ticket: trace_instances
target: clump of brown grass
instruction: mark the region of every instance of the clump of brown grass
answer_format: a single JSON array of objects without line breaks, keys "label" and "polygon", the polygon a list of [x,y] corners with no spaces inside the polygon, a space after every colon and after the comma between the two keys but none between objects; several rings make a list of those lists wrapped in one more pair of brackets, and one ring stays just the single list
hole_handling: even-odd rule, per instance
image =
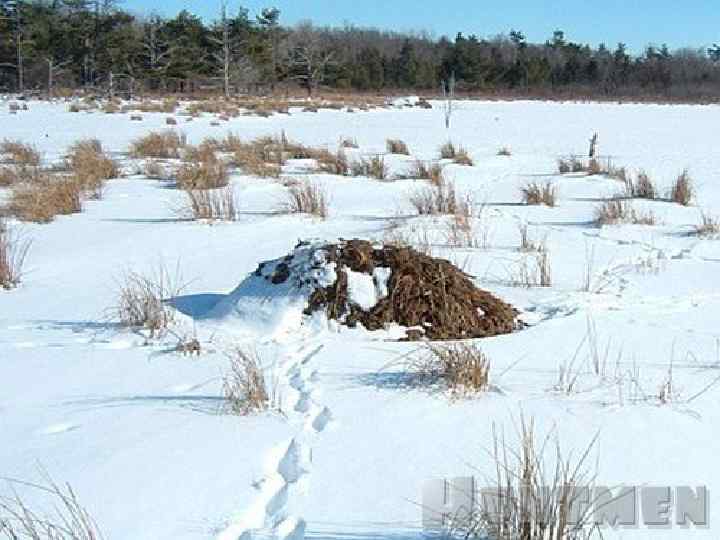
[{"label": "clump of brown grass", "polygon": [[50,223],[56,215],[67,215],[82,211],[82,201],[83,185],[73,177],[54,177],[44,174],[32,182],[25,182],[12,186],[8,208],[11,214],[24,221],[30,221],[40,223]]},{"label": "clump of brown grass", "polygon": [[443,176],[442,167],[440,164],[434,163],[428,166],[425,162],[418,160],[413,165],[409,175],[411,178],[428,180],[433,184],[438,185],[443,182]]},{"label": "clump of brown grass", "polygon": [[468,217],[472,215],[472,202],[468,196],[464,198],[458,195],[453,182],[443,182],[439,184],[419,189],[409,194],[409,201],[419,215],[463,215]]},{"label": "clump of brown grass", "polygon": [[105,180],[119,176],[119,168],[116,162],[104,153],[100,141],[96,139],[88,139],[75,143],[71,148],[67,159],[68,167],[74,174],[76,179],[81,185],[83,190],[88,192],[96,198],[100,198]]},{"label": "clump of brown grass", "polygon": [[447,343],[445,344],[429,344],[422,348],[418,357],[411,359],[407,367],[423,380],[430,383],[440,381],[454,394],[463,396],[485,392],[490,389],[490,373],[491,365],[489,360],[482,350],[476,345],[472,343]]},{"label": "clump of brown grass", "polygon": [[13,164],[23,166],[39,166],[41,159],[40,155],[36,148],[31,145],[18,141],[5,139],[0,145],[0,153],[6,156],[7,161]]},{"label": "clump of brown grass", "polygon": [[670,200],[684,206],[689,206],[694,198],[695,192],[693,181],[689,174],[688,170],[686,169],[677,177],[670,190]]},{"label": "clump of brown grass", "polygon": [[150,158],[173,159],[180,157],[180,151],[185,145],[184,139],[177,133],[173,131],[167,131],[163,132],[152,132],[147,135],[134,140],[131,144],[130,153],[133,158]]},{"label": "clump of brown grass", "polygon": [[456,157],[457,153],[456,149],[454,145],[451,141],[449,141],[441,146],[439,151],[441,159],[453,159]]},{"label": "clump of brown grass", "polygon": [[117,304],[111,311],[115,318],[124,326],[135,329],[142,329],[148,331],[151,339],[164,336],[175,319],[175,311],[166,301],[179,295],[185,287],[178,267],[172,275],[163,265],[159,265],[152,274],[143,274],[133,271],[126,272],[118,282]]},{"label": "clump of brown grass", "polygon": [[218,190],[200,189],[185,190],[188,199],[188,203],[184,213],[188,213],[194,220],[223,221],[236,221],[238,216],[237,194],[231,185],[224,188]]},{"label": "clump of brown grass", "polygon": [[178,188],[186,190],[201,190],[222,188],[228,185],[229,177],[227,167],[224,162],[213,155],[201,161],[196,161],[185,163],[179,167],[176,173],[176,179]]},{"label": "clump of brown grass", "polygon": [[27,174],[36,169],[34,168],[7,166],[9,167],[0,167],[0,187],[8,187],[20,181],[22,181]]},{"label": "clump of brown grass", "polygon": [[328,216],[328,196],[322,185],[311,183],[298,183],[289,187],[286,200],[282,207],[283,211],[290,213],[298,213],[309,214],[323,219]]},{"label": "clump of brown grass", "polygon": [[627,202],[615,199],[604,203],[595,209],[595,222],[599,225],[608,225],[620,223],[627,223],[645,225],[656,225],[656,219],[653,213],[639,213]]},{"label": "clump of brown grass", "polygon": [[335,153],[323,149],[312,152],[312,156],[316,161],[321,172],[343,176],[348,174],[350,167],[345,153],[342,149]]},{"label": "clump of brown grass", "polygon": [[223,378],[223,393],[228,413],[244,416],[269,410],[277,399],[275,386],[266,378],[264,366],[256,351],[247,351],[239,348],[228,355],[230,362],[230,370]]},{"label": "clump of brown grass", "polygon": [[8,290],[13,288],[20,283],[22,276],[24,263],[30,247],[30,241],[25,239],[15,231],[11,229],[6,220],[0,218],[0,288]]},{"label": "clump of brown grass", "polygon": [[701,223],[695,226],[695,234],[704,237],[712,237],[720,235],[720,219],[704,212],[701,212]]},{"label": "clump of brown grass", "polygon": [[588,163],[587,170],[588,175],[598,175],[605,174],[607,171],[596,158],[591,158]]},{"label": "clump of brown grass", "polygon": [[549,181],[543,184],[536,182],[531,182],[522,187],[521,191],[524,203],[528,205],[538,205],[543,204],[550,207],[556,206],[557,188],[552,182]]},{"label": "clump of brown grass", "polygon": [[[46,474],[46,484],[42,485],[18,480],[8,480],[12,489],[12,495],[0,498],[0,536],[9,540],[102,540],[104,537],[98,526],[90,514],[80,503],[72,487],[68,484],[62,487],[58,485]],[[34,492],[34,496],[52,500],[53,513],[46,514],[30,507],[19,494],[19,490]]]},{"label": "clump of brown grass", "polygon": [[[597,434],[578,455],[563,453],[557,433],[538,437],[535,432],[534,420],[527,421],[521,416],[517,443],[511,443],[492,425],[493,448],[489,450],[494,477],[489,488],[483,489],[478,505],[469,504],[454,520],[448,535],[469,538],[485,537],[500,540],[526,539],[531,540],[573,540],[590,537],[593,531],[599,531],[593,523],[593,508],[600,502],[593,497],[595,474],[589,467],[588,461],[597,441]],[[468,496],[455,492],[452,497]]]},{"label": "clump of brown grass", "polygon": [[407,145],[404,141],[397,139],[387,139],[386,144],[387,151],[391,154],[406,155],[410,155],[410,153]]},{"label": "clump of brown grass", "polygon": [[388,178],[389,170],[382,156],[374,156],[368,160],[364,159],[355,162],[351,165],[350,172],[351,176],[366,176],[370,178],[374,178],[380,180],[384,180]]},{"label": "clump of brown grass", "polygon": [[557,163],[558,165],[558,172],[561,174],[587,172],[588,168],[583,161],[575,157],[567,159],[563,158],[558,159]]},{"label": "clump of brown grass", "polygon": [[200,145],[196,146],[189,145],[184,148],[182,154],[183,161],[190,162],[210,161],[215,160],[217,151],[221,149],[222,143],[213,138],[206,138]]},{"label": "clump of brown grass", "polygon": [[658,191],[654,183],[648,174],[641,170],[635,180],[629,177],[625,179],[625,184],[626,196],[633,198],[641,198],[653,200],[657,198]]},{"label": "clump of brown grass", "polygon": [[469,166],[473,166],[474,162],[468,153],[468,152],[464,147],[460,147],[455,154],[453,161],[455,164]]}]

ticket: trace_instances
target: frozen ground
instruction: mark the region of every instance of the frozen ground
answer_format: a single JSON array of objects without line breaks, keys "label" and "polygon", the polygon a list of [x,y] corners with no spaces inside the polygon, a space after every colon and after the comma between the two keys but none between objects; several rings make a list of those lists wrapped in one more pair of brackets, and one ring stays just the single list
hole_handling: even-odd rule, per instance
[{"label": "frozen ground", "polygon": [[[534,417],[540,434],[556,428],[564,447],[581,449],[599,432],[595,453],[599,484],[708,486],[711,500],[709,529],[605,531],[608,538],[717,538],[720,525],[718,452],[720,356],[719,241],[690,235],[703,210],[720,215],[720,164],[716,136],[720,107],[468,101],[456,112],[450,136],[475,158],[475,167],[447,166],[447,176],[484,211],[476,224],[483,245],[475,249],[447,247],[440,219],[415,217],[406,197],[420,181],[301,176],[324,184],[330,195],[330,217],[325,221],[276,213],[286,190],[279,182],[236,175],[242,214],[239,223],[210,225],[177,219],[176,210],[184,195],[165,183],[136,176],[109,181],[104,200],[86,203],[85,212],[44,225],[21,226],[33,243],[21,288],[0,294],[0,476],[37,480],[45,469],[56,480],[70,482],[111,540],[275,537],[284,538],[407,538],[420,536],[422,485],[427,479],[491,473],[492,424],[513,436],[520,414]],[[472,400],[451,401],[447,396],[403,385],[403,374],[387,365],[416,346],[390,341],[387,335],[282,321],[271,332],[242,318],[202,317],[263,261],[283,256],[302,238],[384,238],[389,228],[410,238],[429,239],[434,253],[462,264],[478,284],[517,306],[530,326],[520,333],[482,341],[497,391]],[[232,131],[247,139],[284,130],[293,141],[336,148],[341,137],[355,137],[362,153],[384,152],[386,138],[404,139],[415,158],[432,159],[448,136],[438,107],[433,110],[393,109],[350,114],[339,111],[239,118],[214,128],[210,115],[177,127],[194,143]],[[118,328],[108,314],[122,270],[150,270],[162,263],[179,269],[190,284],[182,301],[204,343],[200,359],[172,353],[170,343],[146,344],[140,336]],[[557,156],[584,153],[591,133],[600,133],[600,150],[617,164],[648,171],[664,191],[686,166],[698,184],[697,206],[686,208],[666,202],[647,203],[659,224],[596,227],[591,221],[599,200],[618,191],[617,181],[554,173]],[[62,105],[30,103],[30,111],[12,115],[0,111],[0,136],[36,144],[48,161],[60,157],[72,142],[92,135],[119,157],[137,135],[165,128],[165,114],[144,114],[144,122],[131,122],[127,115],[72,114]],[[222,414],[222,376],[228,366],[223,352],[239,341],[256,345],[281,387],[281,413],[244,418]],[[511,285],[525,256],[517,250],[522,223],[535,240],[546,239],[552,262],[553,287],[527,289]],[[531,179],[556,181],[560,202],[556,208],[522,206],[519,188]],[[577,350],[574,391],[558,388],[559,369],[569,366]],[[672,365],[674,397],[667,405],[653,399]],[[593,342],[609,361],[595,373],[589,361]],[[411,159],[393,156],[387,162],[399,173]],[[496,155],[502,145],[513,150],[510,157]],[[584,285],[588,267],[592,275],[589,290]]]}]

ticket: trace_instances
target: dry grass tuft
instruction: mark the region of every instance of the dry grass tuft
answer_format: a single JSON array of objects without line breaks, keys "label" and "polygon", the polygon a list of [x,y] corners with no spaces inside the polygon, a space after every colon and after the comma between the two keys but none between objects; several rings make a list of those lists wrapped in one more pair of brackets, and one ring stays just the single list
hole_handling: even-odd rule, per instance
[{"label": "dry grass tuft", "polygon": [[185,190],[202,190],[222,188],[228,185],[229,179],[229,175],[226,164],[219,159],[212,153],[200,161],[196,161],[185,163],[179,167],[176,173],[176,179],[178,188]]},{"label": "dry grass tuft", "polygon": [[472,343],[447,343],[445,344],[429,344],[423,347],[419,356],[409,361],[407,368],[429,383],[440,381],[454,394],[464,396],[488,391],[490,387],[490,361],[479,347]]},{"label": "dry grass tuft", "polygon": [[119,289],[117,295],[117,304],[111,311],[114,316],[124,326],[135,329],[142,329],[148,331],[150,339],[164,336],[175,319],[175,310],[167,304],[168,300],[179,295],[185,289],[178,267],[172,275],[163,265],[159,265],[153,273],[146,275],[132,271],[126,272],[119,282]]},{"label": "dry grass tuft", "polygon": [[512,155],[512,151],[509,147],[505,146],[500,148],[497,153],[498,156],[504,156],[508,157]]},{"label": "dry grass tuft", "polygon": [[647,173],[641,170],[638,174],[637,179],[634,180],[628,176],[625,181],[625,186],[626,196],[632,198],[641,198],[653,200],[657,198],[658,192],[654,183]]},{"label": "dry grass tuft", "polygon": [[81,185],[83,190],[89,193],[95,198],[100,198],[105,180],[119,176],[120,172],[117,163],[104,153],[100,141],[96,139],[88,139],[76,143],[71,147],[67,160],[68,168],[73,172],[76,179]]},{"label": "dry grass tuft", "polygon": [[703,212],[701,215],[701,223],[695,226],[695,234],[702,237],[712,237],[720,235],[720,218],[712,216]]},{"label": "dry grass tuft", "polygon": [[148,158],[175,159],[180,157],[180,150],[186,145],[183,137],[173,131],[166,131],[164,132],[153,132],[143,137],[134,140],[131,144],[130,153],[133,158]]},{"label": "dry grass tuft", "polygon": [[410,171],[409,175],[411,178],[428,180],[433,184],[438,185],[443,183],[443,178],[442,165],[435,163],[428,166],[424,161],[417,160]]},{"label": "dry grass tuft", "polygon": [[8,208],[11,214],[24,221],[30,221],[38,223],[50,223],[56,215],[66,215],[82,212],[82,197],[84,186],[74,177],[53,177],[44,173],[33,182],[25,182],[12,186]]},{"label": "dry grass tuft", "polygon": [[645,225],[656,225],[656,219],[653,213],[640,213],[635,210],[630,203],[618,199],[608,201],[596,208],[595,215],[595,222],[599,225],[608,225],[622,223],[627,223]]},{"label": "dry grass tuft", "polygon": [[455,154],[453,161],[455,164],[467,166],[473,166],[475,161],[470,157],[466,149],[462,147],[460,147]]},{"label": "dry grass tuft", "polygon": [[9,163],[22,166],[40,166],[41,157],[38,151],[31,145],[16,141],[5,139],[0,145],[0,154],[4,155]]},{"label": "dry grass tuft", "polygon": [[283,211],[295,214],[299,213],[308,214],[324,219],[328,216],[328,196],[322,185],[311,183],[298,183],[289,187],[286,200],[282,207]]},{"label": "dry grass tuft", "polygon": [[[46,486],[17,480],[9,480],[13,495],[0,498],[0,536],[9,540],[102,540],[104,536],[89,513],[80,503],[71,485],[59,486],[46,474]],[[47,499],[52,502],[53,513],[46,514],[31,508],[19,495],[18,490],[33,492],[33,498]]]},{"label": "dry grass tuft", "polygon": [[411,155],[408,147],[404,141],[397,139],[388,139],[386,142],[386,146],[388,153],[392,154],[405,155]]},{"label": "dry grass tuft", "polygon": [[374,178],[380,180],[384,180],[388,178],[389,170],[382,156],[374,156],[368,160],[364,159],[355,162],[351,165],[350,172],[351,176],[366,176],[370,178]]},{"label": "dry grass tuft", "polygon": [[[564,454],[558,437],[551,433],[541,437],[536,436],[533,420],[527,421],[521,416],[517,443],[508,442],[503,433],[499,434],[493,424],[493,448],[489,451],[494,476],[491,485],[483,490],[478,505],[469,504],[454,520],[448,536],[464,538],[490,538],[500,540],[574,540],[591,537],[597,526],[592,523],[593,509],[600,502],[592,496],[596,475],[589,467],[590,456],[597,442],[597,436],[576,455],[572,453]],[[464,496],[455,492],[454,497]]]},{"label": "dry grass tuft", "polygon": [[588,175],[601,175],[607,172],[596,158],[591,158],[588,163],[587,170]]},{"label": "dry grass tuft", "polygon": [[609,178],[620,181],[621,182],[626,183],[628,178],[628,173],[625,167],[614,167],[613,165],[609,165],[606,173]]},{"label": "dry grass tuft", "polygon": [[472,202],[469,197],[461,198],[456,192],[454,183],[450,182],[443,182],[437,185],[430,186],[416,190],[409,195],[409,201],[419,215],[460,215],[469,217],[472,216]]},{"label": "dry grass tuft", "polygon": [[196,189],[186,190],[186,194],[188,198],[187,206],[183,210],[183,214],[189,214],[194,220],[225,221],[236,221],[238,217],[238,206],[236,193],[232,186],[228,186],[222,189],[216,190],[203,189],[199,190]]},{"label": "dry grass tuft", "polygon": [[9,225],[4,219],[0,219],[0,288],[8,290],[13,288],[20,283],[22,276],[24,263],[30,247],[30,241],[24,239],[15,231],[11,230]]},{"label": "dry grass tuft", "polygon": [[441,146],[439,151],[441,159],[454,159],[457,154],[456,148],[452,142],[449,141]]},{"label": "dry grass tuft", "polygon": [[686,206],[690,205],[695,195],[694,183],[687,169],[678,176],[671,188],[670,195],[670,200],[681,205]]},{"label": "dry grass tuft", "polygon": [[346,154],[341,148],[336,154],[324,149],[312,151],[312,158],[317,161],[319,170],[326,173],[343,176],[347,175],[350,169]]},{"label": "dry grass tuft", "polygon": [[533,182],[529,183],[521,189],[524,203],[528,205],[537,205],[544,204],[550,207],[556,206],[557,188],[552,182],[549,181],[544,184]]},{"label": "dry grass tuft", "polygon": [[265,411],[273,407],[277,398],[274,387],[269,384],[264,372],[264,367],[256,351],[246,351],[238,348],[232,353],[228,355],[230,360],[230,369],[223,379],[223,392],[228,412],[236,415],[245,416]]}]

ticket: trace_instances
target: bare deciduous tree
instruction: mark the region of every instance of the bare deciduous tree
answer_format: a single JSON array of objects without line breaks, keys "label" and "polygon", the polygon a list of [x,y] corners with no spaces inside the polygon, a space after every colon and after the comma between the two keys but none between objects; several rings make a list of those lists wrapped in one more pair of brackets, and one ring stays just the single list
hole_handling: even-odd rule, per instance
[{"label": "bare deciduous tree", "polygon": [[288,67],[292,78],[300,82],[307,90],[308,96],[312,96],[313,92],[325,78],[327,68],[333,61],[335,52],[329,49],[324,42],[322,35],[314,29],[311,23],[307,22],[298,25],[286,42]]}]

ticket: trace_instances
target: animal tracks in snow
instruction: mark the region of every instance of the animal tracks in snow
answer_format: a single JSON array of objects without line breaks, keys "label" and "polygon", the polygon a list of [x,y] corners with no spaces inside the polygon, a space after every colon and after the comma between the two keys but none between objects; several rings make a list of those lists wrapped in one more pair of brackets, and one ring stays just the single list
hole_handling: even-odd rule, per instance
[{"label": "animal tracks in snow", "polygon": [[280,382],[293,390],[297,397],[290,413],[290,421],[300,420],[298,433],[289,441],[272,450],[268,458],[270,471],[263,480],[257,484],[260,493],[251,508],[219,534],[218,540],[250,540],[255,537],[283,540],[302,540],[305,535],[306,523],[302,516],[302,500],[309,491],[313,465],[312,448],[315,441],[333,419],[332,410],[318,402],[319,391],[316,387],[319,377],[317,372],[311,368],[312,359],[323,349],[320,345],[313,348],[302,346],[295,351],[281,350],[280,354],[287,359],[281,364]]}]

